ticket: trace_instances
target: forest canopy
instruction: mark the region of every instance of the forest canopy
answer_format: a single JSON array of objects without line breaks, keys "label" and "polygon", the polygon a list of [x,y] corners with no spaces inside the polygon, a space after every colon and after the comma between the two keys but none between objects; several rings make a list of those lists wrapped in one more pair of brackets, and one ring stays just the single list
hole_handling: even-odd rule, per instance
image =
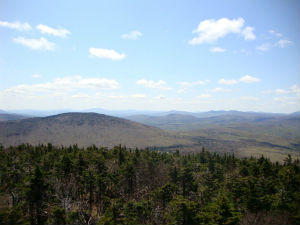
[{"label": "forest canopy", "polygon": [[178,151],[171,152],[153,151],[146,149],[131,149],[121,146],[116,146],[111,149],[92,146],[85,148],[80,148],[76,145],[65,147],[56,147],[51,144],[34,146],[22,144],[16,147],[3,148],[0,144],[0,224],[29,224],[33,225],[54,224],[133,224],[180,224],[184,225],[207,224],[300,224],[300,179],[299,160],[294,160],[289,156],[281,163],[273,163],[265,157],[255,158],[238,158],[233,154],[222,154],[213,153],[203,150],[197,153],[189,153],[183,154]]}]

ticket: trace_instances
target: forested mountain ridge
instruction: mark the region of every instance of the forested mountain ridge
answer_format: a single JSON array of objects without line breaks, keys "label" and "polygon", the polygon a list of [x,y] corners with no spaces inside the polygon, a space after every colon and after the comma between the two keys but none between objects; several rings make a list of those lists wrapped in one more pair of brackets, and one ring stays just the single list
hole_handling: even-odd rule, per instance
[{"label": "forested mountain ridge", "polygon": [[300,116],[298,112],[290,114],[261,113],[251,112],[229,111],[211,111],[203,113],[173,113],[165,115],[160,116],[146,115],[147,114],[131,115],[124,118],[152,126],[170,130],[181,130],[187,131],[196,130],[202,127],[217,125],[221,125],[226,126],[230,125],[251,123],[260,125],[266,123],[283,123],[291,121],[291,120],[300,122]]},{"label": "forested mountain ridge", "polygon": [[49,144],[39,146],[21,145],[16,147],[4,148],[0,145],[0,224],[22,225],[29,224],[34,225],[83,224],[91,225],[138,224],[153,224],[160,225],[167,224],[190,225],[202,224],[235,225],[284,225],[300,223],[300,197],[299,193],[300,177],[299,160],[293,161],[290,156],[285,159],[283,164],[273,163],[264,157],[239,159],[232,154],[225,154],[221,155],[203,150],[196,154],[187,154],[181,155],[178,151],[173,153],[134,149],[127,149],[118,145],[111,149],[92,146],[84,149],[77,146],[63,147],[56,147]]},{"label": "forested mountain ridge", "polygon": [[188,114],[180,113],[174,113],[162,116],[134,115],[125,118],[159,128],[166,130],[180,132],[185,136],[213,151],[235,152],[241,156],[249,156],[254,155],[259,156],[262,154],[269,157],[274,161],[279,161],[285,158],[288,153],[295,157],[299,157],[300,149],[300,116],[299,112],[287,114],[263,113],[232,111],[211,111],[204,113],[192,113]]},{"label": "forested mountain ridge", "polygon": [[[283,114],[253,113],[249,112],[229,111],[211,111],[204,113],[190,113],[173,111],[171,114],[160,116],[152,116],[142,115],[130,117],[126,119],[94,113],[66,113],[45,117],[38,117],[17,121],[8,121],[0,122],[0,142],[5,146],[23,144],[21,143],[40,144],[44,144],[51,143],[58,146],[62,145],[66,146],[76,144],[80,146],[88,146],[94,144],[98,146],[107,146],[111,147],[117,144],[121,144],[130,147],[143,147],[158,148],[162,150],[173,150],[178,148],[188,151],[199,151],[203,146],[210,151],[225,152],[234,152],[241,157],[253,155],[259,157],[262,153],[273,161],[282,161],[289,153],[295,158],[299,158],[300,148],[300,118],[299,113],[295,113],[287,115]],[[131,121],[135,120],[139,122]]]},{"label": "forested mountain ridge", "polygon": [[21,143],[40,144],[52,143],[54,145],[62,145],[66,146],[76,144],[80,146],[88,146],[94,144],[98,146],[106,146],[111,147],[118,143],[130,147],[149,147],[156,146],[165,147],[181,145],[187,145],[194,144],[190,140],[181,136],[157,128],[120,118],[94,113],[65,113],[57,115],[45,117],[38,117],[15,121],[10,121],[0,122],[0,142],[5,146],[23,144]]},{"label": "forested mountain ridge", "polygon": [[0,114],[0,121],[4,121],[15,120],[19,120],[29,118],[29,116],[26,116],[17,114],[1,113]]}]

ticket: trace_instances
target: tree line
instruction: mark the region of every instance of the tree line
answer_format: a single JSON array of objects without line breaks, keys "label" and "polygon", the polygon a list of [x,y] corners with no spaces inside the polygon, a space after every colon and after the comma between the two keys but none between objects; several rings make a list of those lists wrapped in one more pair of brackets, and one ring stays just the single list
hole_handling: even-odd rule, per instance
[{"label": "tree line", "polygon": [[281,163],[273,163],[265,157],[255,158],[238,158],[233,154],[218,154],[203,150],[199,152],[182,154],[178,151],[171,152],[142,149],[128,149],[124,146],[116,146],[111,149],[92,146],[85,148],[80,148],[76,145],[65,147],[58,147],[51,144],[34,146],[23,144],[18,146],[5,148],[0,144],[0,224],[60,225],[71,224],[107,225],[122,224],[126,225],[147,224],[170,224],[183,225],[206,224],[228,225],[243,224],[300,224],[300,174],[299,159],[293,160],[290,155]]}]

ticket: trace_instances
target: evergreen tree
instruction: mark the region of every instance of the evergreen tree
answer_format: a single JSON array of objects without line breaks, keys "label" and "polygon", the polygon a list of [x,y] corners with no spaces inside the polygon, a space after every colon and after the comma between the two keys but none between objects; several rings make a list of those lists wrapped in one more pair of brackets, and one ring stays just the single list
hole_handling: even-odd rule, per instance
[{"label": "evergreen tree", "polygon": [[39,167],[37,166],[35,169],[33,176],[30,179],[29,184],[27,188],[26,194],[27,204],[28,202],[29,213],[31,225],[44,225],[47,219],[45,212],[47,200],[47,189],[48,185],[44,182],[44,176]]}]

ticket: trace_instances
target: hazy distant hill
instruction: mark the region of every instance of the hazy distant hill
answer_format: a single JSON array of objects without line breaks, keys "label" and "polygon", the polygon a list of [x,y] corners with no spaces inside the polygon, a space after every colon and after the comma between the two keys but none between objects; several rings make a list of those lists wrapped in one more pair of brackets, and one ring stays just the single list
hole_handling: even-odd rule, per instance
[{"label": "hazy distant hill", "polygon": [[158,127],[165,130],[169,130],[179,132],[183,135],[190,138],[195,142],[202,145],[211,150],[216,151],[232,151],[236,152],[240,155],[248,156],[253,155],[258,156],[263,154],[275,160],[282,160],[288,153],[299,157],[300,149],[300,116],[299,112],[290,114],[259,113],[253,112],[227,111],[209,111],[209,112],[189,114],[178,113],[161,116],[135,115],[127,117],[128,119],[152,126]]},{"label": "hazy distant hill", "polygon": [[196,130],[217,125],[226,126],[248,123],[262,125],[260,124],[281,123],[289,123],[291,120],[300,121],[300,117],[299,113],[285,114],[263,113],[251,112],[229,111],[208,111],[210,112],[196,113],[191,114],[175,113],[161,116],[143,115],[131,115],[124,118],[134,121],[152,126],[155,126],[163,129],[181,131],[187,131]]},{"label": "hazy distant hill", "polygon": [[189,145],[193,143],[187,139],[159,129],[120,118],[94,113],[66,113],[47,117],[39,117],[15,121],[0,122],[0,143],[6,146],[24,143],[37,144],[50,142],[55,145],[70,145],[77,144],[80,146],[88,146],[94,144],[98,146],[107,146],[109,147],[120,144],[130,147],[146,147],[159,146],[164,147],[180,145]]},{"label": "hazy distant hill", "polygon": [[[29,115],[41,117],[55,115],[64,113],[75,112],[80,112],[87,113],[91,112],[101,114],[126,118],[127,117],[142,115],[157,117],[161,117],[171,115],[188,115],[193,116],[197,118],[206,118],[210,117],[226,115],[239,116],[246,116],[244,115],[253,116],[281,116],[286,114],[273,113],[253,112],[245,112],[233,110],[225,111],[227,110],[219,110],[217,111],[213,110],[205,112],[192,112],[172,110],[168,111],[162,111],[140,110],[110,110],[99,108],[89,108],[91,109],[80,110],[70,109],[48,110],[36,110],[32,109],[20,110],[5,110],[7,111],[0,110],[0,113],[10,113],[24,115]],[[300,112],[295,112],[294,115],[300,115]]]},{"label": "hazy distant hill", "polygon": [[16,120],[19,120],[29,118],[29,116],[26,116],[17,114],[1,113],[0,114],[0,121]]},{"label": "hazy distant hill", "polygon": [[77,144],[81,146],[87,146],[93,144],[100,146],[106,146],[110,147],[119,144],[125,145],[129,147],[159,147],[161,150],[166,149],[174,149],[178,147],[183,150],[199,150],[204,146],[207,150],[222,152],[236,152],[239,156],[259,155],[263,154],[274,160],[282,160],[288,154],[295,156],[299,156],[300,150],[300,116],[299,112],[288,114],[260,113],[254,112],[226,111],[213,111],[198,113],[193,113],[178,111],[168,111],[172,113],[162,112],[152,112],[146,115],[141,114],[139,115],[128,116],[124,119],[95,113],[67,113],[45,117],[39,117],[27,119],[20,117],[13,118],[19,121],[12,121],[0,122],[0,142],[7,146],[23,143],[37,144],[50,142],[56,145],[70,145]]},{"label": "hazy distant hill", "polygon": [[195,117],[195,116],[183,114],[168,114],[170,115],[160,116],[139,115],[135,115],[126,117],[128,119],[134,121],[152,126],[155,126],[163,129],[174,130],[182,130],[181,128],[185,126],[189,127],[193,124],[198,122],[201,119]]}]

